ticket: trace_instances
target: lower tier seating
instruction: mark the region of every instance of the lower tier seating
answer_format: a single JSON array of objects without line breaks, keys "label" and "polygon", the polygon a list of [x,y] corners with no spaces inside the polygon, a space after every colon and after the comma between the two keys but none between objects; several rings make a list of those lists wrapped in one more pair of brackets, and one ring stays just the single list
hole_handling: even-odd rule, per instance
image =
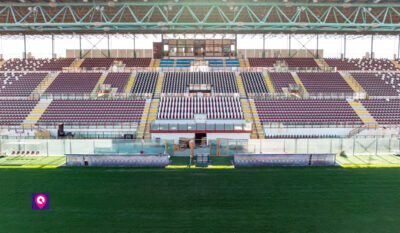
[{"label": "lower tier seating", "polygon": [[21,124],[36,105],[39,102],[36,100],[0,100],[0,125],[8,125],[17,126]]},{"label": "lower tier seating", "polygon": [[306,72],[297,72],[298,75],[307,91],[310,93],[341,93],[352,94],[353,90],[341,76],[338,72],[331,73],[329,72],[324,73],[310,72],[312,73]]},{"label": "lower tier seating", "polygon": [[159,74],[160,73],[154,72],[139,72],[136,76],[132,90],[132,93],[138,93],[136,94],[145,93],[154,93],[156,86]]},{"label": "lower tier seating", "polygon": [[166,97],[161,99],[157,119],[193,119],[195,114],[207,114],[207,119],[242,119],[244,118],[239,98],[227,97]]},{"label": "lower tier seating", "polygon": [[162,90],[163,93],[186,93],[187,89],[190,84],[211,84],[215,93],[238,93],[238,88],[236,82],[235,76],[233,72],[166,72],[165,75]]},{"label": "lower tier seating", "polygon": [[47,73],[0,73],[0,97],[28,97],[36,88],[47,75]]},{"label": "lower tier seating", "polygon": [[53,100],[38,122],[39,124],[42,123],[117,123],[140,122],[145,104],[145,100]]},{"label": "lower tier seating", "polygon": [[283,88],[289,88],[290,85],[297,85],[297,84],[291,74],[292,73],[286,72],[272,72],[274,73],[269,73],[269,76],[274,86],[276,92],[281,93],[283,92]]},{"label": "lower tier seating", "polygon": [[241,73],[241,78],[242,76],[243,83],[246,93],[268,93],[268,89],[266,84],[264,78],[263,74],[260,72],[243,72],[245,73]]},{"label": "lower tier seating", "polygon": [[378,99],[370,100],[372,99],[368,100],[362,100],[361,102],[364,106],[379,124],[400,124],[400,99]]},{"label": "lower tier seating", "polygon": [[91,93],[95,87],[102,73],[86,73],[60,73],[46,91],[46,93],[54,94],[71,93]]},{"label": "lower tier seating", "polygon": [[103,84],[110,84],[111,86],[111,88],[117,88],[117,92],[119,93],[124,92],[124,87],[126,86],[127,82],[131,75],[131,73],[123,72],[115,72],[111,73],[108,73],[107,77],[104,82]]},{"label": "lower tier seating", "polygon": [[259,117],[261,122],[271,122],[294,123],[331,123],[331,124],[348,122],[349,123],[362,123],[361,120],[346,100],[314,100],[290,99],[284,100],[256,99],[255,103]]},{"label": "lower tier seating", "polygon": [[380,72],[374,73],[355,73],[351,73],[351,74],[357,82],[361,85],[368,95],[373,96],[400,96],[400,74],[396,73],[384,73]]}]

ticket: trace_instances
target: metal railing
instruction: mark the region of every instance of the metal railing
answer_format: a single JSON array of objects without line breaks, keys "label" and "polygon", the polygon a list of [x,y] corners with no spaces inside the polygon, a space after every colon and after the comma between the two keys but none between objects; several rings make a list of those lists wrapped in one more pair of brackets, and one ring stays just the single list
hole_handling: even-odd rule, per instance
[{"label": "metal railing", "polygon": [[151,125],[150,132],[154,133],[155,132],[191,132],[195,131],[220,132],[252,132],[252,123],[249,122],[245,123],[220,123],[222,124],[214,123],[158,123],[152,122]]}]

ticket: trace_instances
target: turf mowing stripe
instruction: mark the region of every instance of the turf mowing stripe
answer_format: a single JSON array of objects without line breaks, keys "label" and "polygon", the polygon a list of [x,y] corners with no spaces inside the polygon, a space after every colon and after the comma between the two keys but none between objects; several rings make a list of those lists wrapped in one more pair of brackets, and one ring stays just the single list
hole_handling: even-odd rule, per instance
[{"label": "turf mowing stripe", "polygon": [[170,165],[171,166],[167,166],[164,168],[171,169],[234,169],[235,167],[231,165],[232,166],[213,166],[203,167],[189,166],[191,167],[186,166]]},{"label": "turf mowing stripe", "polygon": [[400,164],[354,164],[352,165],[343,165],[344,168],[383,168],[396,167],[400,167]]},{"label": "turf mowing stripe", "polygon": [[336,161],[340,163],[341,165],[344,164],[353,164],[347,157],[339,156],[337,156],[336,159]]},{"label": "turf mowing stripe", "polygon": [[346,157],[349,158],[347,159],[353,163],[351,164],[362,164],[366,163],[357,157],[353,155],[351,156]]}]

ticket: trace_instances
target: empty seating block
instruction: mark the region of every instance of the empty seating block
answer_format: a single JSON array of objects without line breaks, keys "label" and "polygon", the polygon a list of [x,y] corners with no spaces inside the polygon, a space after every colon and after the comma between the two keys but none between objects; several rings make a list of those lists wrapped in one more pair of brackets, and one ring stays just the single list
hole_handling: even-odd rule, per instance
[{"label": "empty seating block", "polygon": [[190,84],[211,84],[215,93],[238,93],[238,88],[236,82],[235,76],[233,72],[171,72],[166,72],[165,75],[162,90],[163,93],[185,93],[187,90]]},{"label": "empty seating block", "polygon": [[139,72],[136,77],[134,83],[132,90],[132,93],[138,93],[136,94],[143,93],[154,93],[156,86],[159,74],[160,73],[154,72]]},{"label": "empty seating block", "polygon": [[380,73],[351,73],[355,80],[361,85],[368,95],[373,96],[400,96],[400,74],[396,73],[384,73],[378,72]]},{"label": "empty seating block", "polygon": [[125,65],[125,67],[149,67],[151,60],[151,58],[119,58],[115,60],[122,61]]},{"label": "empty seating block", "polygon": [[120,93],[120,92],[124,92],[124,87],[126,86],[127,82],[131,75],[131,73],[123,72],[117,72],[113,73],[108,73],[108,74],[103,84],[110,84],[111,86],[111,88],[117,88],[117,92]]},{"label": "empty seating block", "polygon": [[275,91],[281,93],[283,92],[283,88],[289,88],[290,85],[297,85],[290,72],[275,72],[273,73],[269,73],[269,76],[275,88]]},{"label": "empty seating block", "polygon": [[32,58],[26,59],[22,59],[14,58],[16,59],[11,59],[6,61],[6,63],[1,66],[0,69],[2,71],[26,71],[47,70],[61,70],[61,66],[68,63],[68,61],[70,65],[74,59],[36,59]]},{"label": "empty seating block", "polygon": [[327,58],[323,60],[325,60],[327,64],[331,67],[337,67],[337,70],[368,70],[370,71],[375,70],[379,71],[380,70],[398,70],[398,69],[390,60],[386,59],[365,59],[367,58],[359,59],[339,59]]},{"label": "empty seating block", "polygon": [[64,59],[49,59],[51,60],[47,63],[45,63],[37,70],[59,71],[60,71],[65,67],[70,67],[70,66],[73,62],[76,59],[74,58],[66,58]]},{"label": "empty seating block", "polygon": [[263,74],[259,72],[243,72],[245,73],[241,73],[241,75],[244,87],[246,92],[249,93],[268,93],[268,89],[266,84],[264,78]]},{"label": "empty seating block", "polygon": [[299,72],[298,75],[307,91],[311,94],[322,93],[327,93],[325,94],[333,93],[337,93],[352,94],[353,90],[341,76],[338,72],[332,73],[317,73]]},{"label": "empty seating block", "polygon": [[0,97],[28,97],[31,93],[41,82],[47,75],[47,73],[0,73]]},{"label": "empty seating block", "polygon": [[193,119],[195,114],[206,114],[208,119],[243,119],[243,113],[241,107],[240,101],[238,98],[230,97],[167,97],[161,98],[160,105],[158,111],[157,119]]},{"label": "empty seating block", "polygon": [[119,123],[140,122],[145,104],[145,100],[53,100],[38,122],[39,124],[42,123]]},{"label": "empty seating block", "polygon": [[36,105],[39,102],[36,100],[1,100],[0,103],[0,125],[8,125],[17,126],[21,124]]},{"label": "empty seating block", "polygon": [[320,67],[318,65],[313,58],[249,58],[248,60],[251,67],[274,67],[274,64],[278,61],[285,61],[289,68],[290,67],[298,67],[305,68],[307,67],[312,68],[316,68]]},{"label": "empty seating block", "polygon": [[81,67],[92,68],[96,67],[107,68],[111,66],[114,60],[114,58],[85,58],[85,59],[80,66]]},{"label": "empty seating block", "polygon": [[362,100],[361,102],[363,105],[379,124],[400,124],[400,99],[376,99],[370,100],[372,99],[368,100]]},{"label": "empty seating block", "polygon": [[54,94],[69,93],[91,93],[98,81],[102,73],[60,73],[54,81],[49,87],[46,91],[46,93]]},{"label": "empty seating block", "polygon": [[293,123],[313,123],[317,124],[322,123],[329,123],[333,124],[338,123],[363,123],[358,116],[353,110],[346,100],[311,100],[299,99],[275,100],[255,99],[255,103],[259,117],[261,122],[270,122]]}]

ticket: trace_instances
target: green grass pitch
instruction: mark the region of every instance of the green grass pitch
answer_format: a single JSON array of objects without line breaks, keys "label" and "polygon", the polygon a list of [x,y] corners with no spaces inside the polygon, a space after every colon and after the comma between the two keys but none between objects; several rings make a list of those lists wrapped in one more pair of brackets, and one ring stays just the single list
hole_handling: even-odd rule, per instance
[{"label": "green grass pitch", "polygon": [[[297,233],[324,232],[367,232],[392,233],[400,231],[400,168],[343,168],[337,167],[315,168],[263,168],[220,170],[182,169],[83,168],[64,168],[53,169],[0,169],[0,232],[60,232],[201,232],[293,232]],[[31,192],[50,192],[50,211],[31,211]]]}]

